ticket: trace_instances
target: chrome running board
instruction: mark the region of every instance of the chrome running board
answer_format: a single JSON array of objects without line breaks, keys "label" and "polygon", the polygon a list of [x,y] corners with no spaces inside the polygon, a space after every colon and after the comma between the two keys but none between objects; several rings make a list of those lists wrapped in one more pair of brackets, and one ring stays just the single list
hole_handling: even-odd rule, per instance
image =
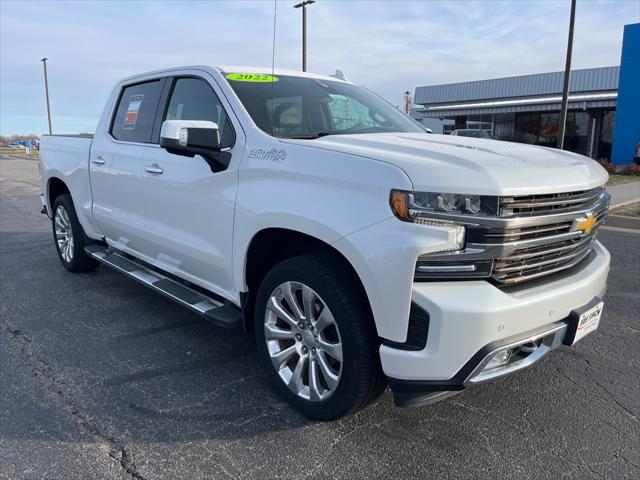
[{"label": "chrome running board", "polygon": [[204,316],[208,321],[225,328],[230,328],[241,326],[241,313],[235,306],[202,293],[191,288],[162,274],[135,260],[101,245],[90,245],[85,247],[86,253],[103,264],[120,272],[162,294],[172,300]]}]

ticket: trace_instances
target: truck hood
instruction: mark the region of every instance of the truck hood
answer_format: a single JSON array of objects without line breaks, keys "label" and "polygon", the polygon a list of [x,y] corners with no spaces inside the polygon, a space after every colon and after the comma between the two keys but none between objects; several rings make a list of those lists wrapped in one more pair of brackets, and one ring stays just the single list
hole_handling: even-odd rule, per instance
[{"label": "truck hood", "polygon": [[508,195],[556,193],[583,190],[603,185],[607,180],[608,174],[597,162],[585,156],[549,148],[502,141],[453,136],[416,133],[379,133],[374,134],[337,135],[311,140],[286,140],[299,144],[366,157],[396,165],[406,173],[412,182],[416,191],[430,191],[492,195]]}]

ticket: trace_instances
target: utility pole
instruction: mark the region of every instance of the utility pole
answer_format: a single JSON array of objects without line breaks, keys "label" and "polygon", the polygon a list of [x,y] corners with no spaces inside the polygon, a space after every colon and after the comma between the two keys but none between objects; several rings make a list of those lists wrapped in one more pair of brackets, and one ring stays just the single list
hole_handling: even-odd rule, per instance
[{"label": "utility pole", "polygon": [[294,4],[294,8],[302,8],[302,69],[303,73],[307,71],[307,53],[306,55],[307,44],[306,9],[307,5],[313,4],[317,0],[305,0],[295,5]]},{"label": "utility pole", "polygon": [[413,107],[413,103],[412,99],[411,94],[409,91],[405,91],[404,94],[405,103],[404,106],[404,112],[408,115],[409,115],[411,110]]},{"label": "utility pole", "polygon": [[576,0],[571,0],[571,8],[566,59],[563,90],[561,110],[557,142],[557,148],[563,150],[564,142],[568,105],[568,94],[571,71],[571,64],[572,50],[574,26],[575,18]]},{"label": "utility pole", "polygon": [[40,60],[43,62],[44,72],[45,88],[46,98],[47,110],[48,120],[49,134],[52,135],[51,114],[50,110],[49,91],[48,87],[47,66],[47,59],[46,57]]}]

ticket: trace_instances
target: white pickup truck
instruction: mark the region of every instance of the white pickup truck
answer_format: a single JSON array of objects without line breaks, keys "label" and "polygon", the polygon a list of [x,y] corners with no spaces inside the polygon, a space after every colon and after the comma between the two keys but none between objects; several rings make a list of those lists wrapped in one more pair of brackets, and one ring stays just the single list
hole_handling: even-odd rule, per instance
[{"label": "white pickup truck", "polygon": [[388,384],[398,406],[424,405],[531,365],[560,345],[571,345],[598,327],[611,257],[595,237],[607,214],[609,197],[604,188],[608,173],[591,159],[564,151],[492,140],[427,134],[419,124],[366,89],[342,78],[260,68],[195,66],[151,72],[123,80],[112,90],[94,136],[42,136],[42,210],[51,218],[55,243],[62,265],[72,273],[90,270],[103,263],[154,289],[219,325],[253,331],[272,386],[294,407],[313,419],[337,419],[373,402]]}]

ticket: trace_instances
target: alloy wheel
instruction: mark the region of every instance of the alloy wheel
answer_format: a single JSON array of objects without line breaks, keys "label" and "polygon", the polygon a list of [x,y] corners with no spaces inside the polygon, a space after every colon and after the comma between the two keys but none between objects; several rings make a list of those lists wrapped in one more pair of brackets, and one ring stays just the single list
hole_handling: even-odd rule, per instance
[{"label": "alloy wheel", "polygon": [[74,246],[73,233],[68,213],[63,205],[59,205],[56,209],[54,218],[55,226],[55,232],[56,240],[60,254],[65,262],[69,263],[72,261],[74,253]]},{"label": "alloy wheel", "polygon": [[326,400],[334,393],[340,382],[343,362],[343,351],[339,329],[332,313],[320,296],[308,286],[298,282],[286,282],[276,287],[269,297],[265,313],[264,330],[268,353],[273,366],[282,380],[292,392],[303,399],[315,402]]}]

